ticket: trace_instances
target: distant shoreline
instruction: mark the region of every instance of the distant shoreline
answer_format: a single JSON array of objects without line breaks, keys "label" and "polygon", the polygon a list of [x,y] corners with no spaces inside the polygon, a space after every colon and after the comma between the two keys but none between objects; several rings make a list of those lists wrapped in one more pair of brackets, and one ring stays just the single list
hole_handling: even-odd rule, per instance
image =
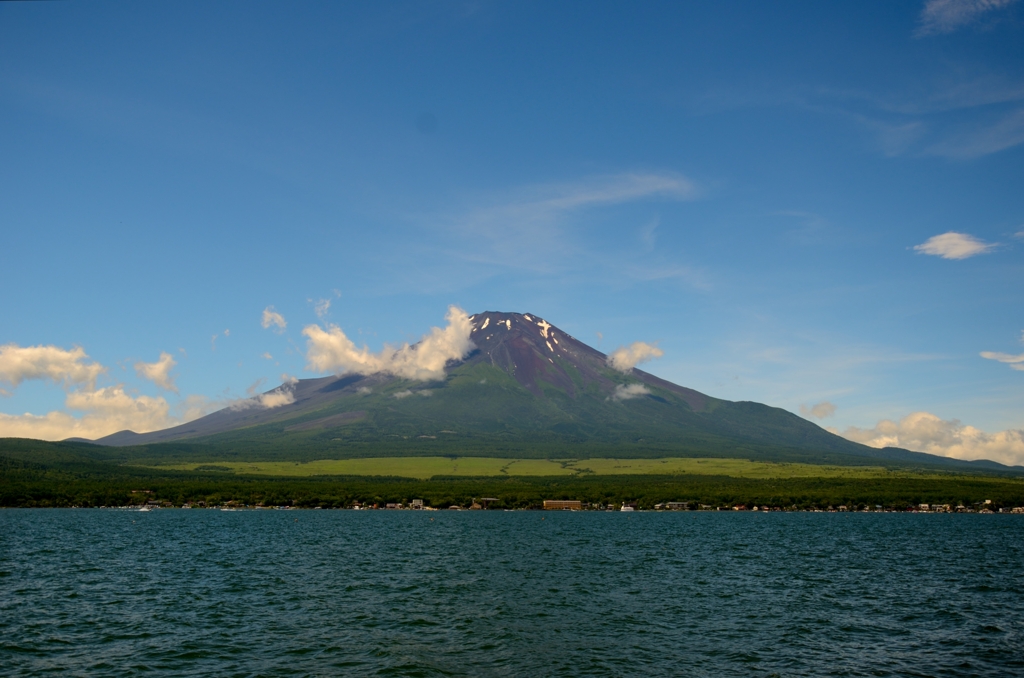
[{"label": "distant shoreline", "polygon": [[[623,513],[620,508],[546,509],[539,507],[476,509],[468,507],[425,507],[421,509],[406,507],[352,507],[292,506],[230,506],[226,505],[208,506],[162,506],[144,507],[140,505],[116,506],[0,506],[0,510],[97,510],[137,512],[197,510],[206,512],[215,511],[236,512],[299,511],[324,510],[332,511],[437,512],[473,512],[477,511],[504,512],[568,513]],[[1024,506],[979,510],[965,507],[961,509],[902,509],[892,508],[852,510],[847,508],[827,508],[823,509],[767,507],[746,508],[733,506],[689,509],[633,509],[628,514],[635,514],[738,513],[837,513],[861,514],[996,515],[1024,515]]]}]

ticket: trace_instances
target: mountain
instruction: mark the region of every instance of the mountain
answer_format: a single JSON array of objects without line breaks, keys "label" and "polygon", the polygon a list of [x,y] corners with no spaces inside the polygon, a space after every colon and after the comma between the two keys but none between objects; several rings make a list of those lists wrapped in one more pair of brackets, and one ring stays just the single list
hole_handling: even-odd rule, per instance
[{"label": "mountain", "polygon": [[[574,458],[594,456],[605,457],[710,456],[844,464],[884,463],[971,466],[979,465],[897,449],[879,450],[851,442],[789,412],[757,403],[724,401],[672,383],[638,369],[613,370],[606,355],[581,342],[536,315],[486,311],[471,317],[473,350],[460,361],[448,363],[444,378],[433,382],[414,381],[387,374],[331,376],[288,384],[181,426],[144,434],[122,431],[95,442],[109,446],[157,445],[166,454],[197,458],[280,459],[342,458],[356,456],[421,455]],[[263,405],[286,401],[275,408]],[[1005,468],[987,461],[990,468]]]}]

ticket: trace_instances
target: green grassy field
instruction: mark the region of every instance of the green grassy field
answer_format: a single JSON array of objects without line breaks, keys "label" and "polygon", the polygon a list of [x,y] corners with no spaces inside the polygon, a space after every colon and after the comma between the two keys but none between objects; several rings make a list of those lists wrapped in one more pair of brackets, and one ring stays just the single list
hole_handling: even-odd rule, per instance
[{"label": "green grassy field", "polygon": [[152,468],[183,471],[223,471],[235,474],[286,477],[338,476],[396,476],[423,480],[441,476],[472,477],[501,477],[600,475],[657,475],[694,474],[756,479],[789,478],[887,478],[922,474],[875,467],[850,467],[787,463],[758,462],[738,459],[701,458],[623,459],[606,458],[579,460],[508,459],[480,457],[384,457],[376,458],[321,460],[306,462],[227,462],[223,461],[167,465]]},{"label": "green grassy field", "polygon": [[600,504],[634,502],[645,509],[670,500],[713,506],[754,505],[807,508],[847,505],[905,508],[927,503],[977,506],[990,500],[992,508],[1024,506],[1024,478],[1018,475],[962,472],[925,467],[846,466],[712,457],[542,459],[525,455],[513,459],[474,455],[386,456],[313,461],[258,460],[240,453],[229,461],[215,455],[146,461],[124,454],[124,450],[81,443],[52,443],[14,440],[0,443],[0,507],[120,506],[154,500],[180,505],[187,502],[259,504],[304,507],[348,507],[356,501],[367,503],[408,502],[416,497],[435,507],[469,506],[474,497],[497,497],[495,508],[539,508],[545,499],[571,499]]}]

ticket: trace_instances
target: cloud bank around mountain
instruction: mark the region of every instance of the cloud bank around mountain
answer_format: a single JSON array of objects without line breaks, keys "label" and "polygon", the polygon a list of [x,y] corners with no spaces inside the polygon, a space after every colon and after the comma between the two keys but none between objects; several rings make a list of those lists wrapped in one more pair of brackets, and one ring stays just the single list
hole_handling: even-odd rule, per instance
[{"label": "cloud bank around mountain", "polygon": [[635,342],[627,347],[620,347],[607,356],[607,363],[613,368],[624,373],[628,373],[637,365],[663,356],[665,352],[655,345],[642,342]]},{"label": "cloud bank around mountain", "polygon": [[291,404],[295,402],[294,392],[290,389],[291,383],[284,384],[268,392],[251,397],[234,401],[227,405],[229,409],[238,411],[252,409],[271,409],[282,406]]},{"label": "cloud bank around mountain", "polygon": [[946,420],[927,412],[914,412],[897,421],[883,420],[870,429],[850,427],[841,432],[832,428],[827,429],[850,440],[877,448],[896,447],[942,456],[966,460],[987,459],[1010,465],[1024,465],[1024,429],[1012,429],[990,434],[956,420]]},{"label": "cloud bank around mountain", "polygon": [[642,397],[650,394],[650,390],[643,384],[636,383],[626,385],[620,384],[616,385],[615,389],[610,397],[612,400],[619,401],[632,399]]},{"label": "cloud bank around mountain", "polygon": [[465,311],[455,306],[450,306],[446,315],[447,325],[444,329],[435,327],[415,344],[404,344],[398,347],[387,346],[375,353],[365,346],[358,348],[337,325],[329,324],[326,329],[314,324],[306,326],[301,333],[307,337],[307,369],[314,372],[342,374],[351,373],[365,375],[383,373],[414,380],[425,381],[443,378],[448,361],[464,359],[475,347],[470,338],[472,323]]}]

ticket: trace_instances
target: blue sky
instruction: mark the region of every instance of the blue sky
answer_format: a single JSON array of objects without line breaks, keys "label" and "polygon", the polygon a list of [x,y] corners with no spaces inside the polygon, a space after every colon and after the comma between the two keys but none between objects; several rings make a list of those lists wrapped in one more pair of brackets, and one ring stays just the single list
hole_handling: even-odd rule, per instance
[{"label": "blue sky", "polygon": [[[50,437],[166,425],[278,385],[284,375],[308,378],[306,326],[334,324],[372,349],[416,339],[445,321],[446,308],[532,312],[606,352],[635,341],[656,342],[665,354],[644,369],[715,396],[778,405],[860,441],[1024,464],[1024,301],[1024,3],[1005,0],[919,0],[912,2],[657,3],[423,2],[398,3],[0,2],[0,347],[0,434]],[[260,323],[268,306],[287,326]]]}]

